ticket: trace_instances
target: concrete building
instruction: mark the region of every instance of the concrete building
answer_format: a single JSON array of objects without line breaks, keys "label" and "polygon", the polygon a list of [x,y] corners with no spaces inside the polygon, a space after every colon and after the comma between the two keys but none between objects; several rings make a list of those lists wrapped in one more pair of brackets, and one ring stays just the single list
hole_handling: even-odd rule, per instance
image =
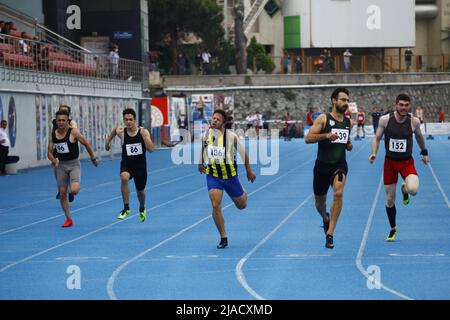
[{"label": "concrete building", "polygon": [[[325,0],[245,0],[245,14],[246,34],[249,41],[254,36],[258,42],[264,45],[276,62],[277,71],[281,71],[281,59],[286,53],[293,57],[300,54],[305,58],[319,56],[324,48],[330,48],[334,57],[341,56],[346,47],[352,50],[356,63],[354,71],[406,71],[404,52],[409,46],[412,50],[413,54],[411,71],[424,71],[447,70],[449,65],[448,61],[450,54],[450,0],[400,0],[396,1],[384,0],[345,0],[341,1]],[[224,12],[228,32],[231,34],[233,30],[233,8],[236,0],[217,0],[217,2],[227,8]],[[374,57],[365,61],[358,57]],[[340,67],[340,61],[336,59],[337,67]]]}]

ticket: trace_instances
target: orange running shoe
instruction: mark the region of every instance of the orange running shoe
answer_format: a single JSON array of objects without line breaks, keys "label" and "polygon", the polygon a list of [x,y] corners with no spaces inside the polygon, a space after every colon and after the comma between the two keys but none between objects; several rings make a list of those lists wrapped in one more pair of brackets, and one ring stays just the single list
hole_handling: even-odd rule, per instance
[{"label": "orange running shoe", "polygon": [[71,227],[73,224],[73,223],[72,219],[67,219],[63,225],[62,226],[63,228],[67,227]]}]

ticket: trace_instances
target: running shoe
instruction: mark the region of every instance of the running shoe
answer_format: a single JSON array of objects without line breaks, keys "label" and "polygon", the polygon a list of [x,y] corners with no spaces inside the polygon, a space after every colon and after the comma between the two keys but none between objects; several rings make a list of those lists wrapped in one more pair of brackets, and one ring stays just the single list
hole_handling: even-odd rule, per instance
[{"label": "running shoe", "polygon": [[326,235],[326,242],[325,247],[327,248],[332,249],[334,248],[333,237],[332,235]]},{"label": "running shoe", "polygon": [[407,184],[403,183],[401,189],[403,197],[403,203],[404,205],[408,205],[410,201],[410,197],[409,193],[403,193],[404,188],[406,185]]},{"label": "running shoe", "polygon": [[74,224],[73,223],[72,219],[68,218],[70,219],[66,219],[65,223],[60,227],[66,228],[64,227],[70,227]]},{"label": "running shoe", "polygon": [[221,240],[219,244],[217,246],[218,249],[225,249],[223,248],[227,247],[228,243],[227,238],[221,238]]},{"label": "running shoe", "polygon": [[73,202],[74,201],[74,197],[76,197],[71,193],[70,192],[68,196],[69,202]]},{"label": "running shoe", "polygon": [[391,229],[389,234],[387,238],[386,237],[386,241],[391,241],[389,242],[395,241],[397,234],[397,229]]},{"label": "running shoe", "polygon": [[139,212],[139,217],[141,222],[145,222],[146,218],[146,211],[144,208],[144,210]]},{"label": "running shoe", "polygon": [[131,210],[127,209],[129,210],[123,209],[120,214],[119,213],[118,219],[123,220],[130,214]]}]

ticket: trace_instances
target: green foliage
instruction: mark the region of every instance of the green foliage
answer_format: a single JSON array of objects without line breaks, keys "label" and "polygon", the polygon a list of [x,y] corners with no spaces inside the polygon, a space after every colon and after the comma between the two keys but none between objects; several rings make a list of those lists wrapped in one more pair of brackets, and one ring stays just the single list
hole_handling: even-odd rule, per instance
[{"label": "green foliage", "polygon": [[219,48],[224,35],[224,31],[222,27],[223,16],[221,7],[217,5],[216,0],[149,0],[149,28],[150,50],[157,50],[163,52],[165,56],[168,52],[170,57],[162,57],[160,62],[163,69],[169,70],[174,64],[174,58],[180,50],[180,43],[178,38],[181,33],[193,33],[202,40],[201,46],[207,48],[212,52]]},{"label": "green foliage", "polygon": [[256,64],[256,70],[254,71],[262,70],[268,73],[272,73],[276,66],[271,57],[267,55],[265,51],[264,46],[257,42],[255,37],[252,37],[249,45],[247,48],[247,52],[248,58],[247,62],[248,68],[253,69],[253,64],[255,60]]},{"label": "green foliage", "polygon": [[229,74],[230,72],[229,67],[232,65],[236,65],[236,60],[235,56],[236,52],[234,45],[229,42],[223,42],[219,49],[215,52],[216,55],[218,59],[218,64],[217,69],[216,71],[221,74]]}]

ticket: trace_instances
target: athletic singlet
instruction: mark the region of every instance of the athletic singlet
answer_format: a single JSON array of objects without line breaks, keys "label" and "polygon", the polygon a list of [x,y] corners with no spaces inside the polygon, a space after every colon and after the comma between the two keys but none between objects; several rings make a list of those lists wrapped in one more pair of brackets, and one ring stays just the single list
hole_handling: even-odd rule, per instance
[{"label": "athletic singlet", "polygon": [[390,113],[389,120],[384,132],[385,136],[385,141],[386,157],[395,160],[407,160],[411,158],[412,154],[412,148],[413,144],[412,137],[413,131],[411,125],[411,116],[412,115],[408,114],[407,119],[402,123],[397,122],[395,118],[395,113]]},{"label": "athletic singlet", "polygon": [[79,156],[79,148],[78,141],[73,142],[73,143],[69,140],[72,129],[70,127],[63,139],[58,139],[56,136],[56,132],[57,131],[53,130],[52,135],[52,139],[54,146],[54,156],[61,161],[67,161],[77,159]]},{"label": "athletic singlet", "polygon": [[338,135],[338,139],[332,141],[328,139],[325,139],[318,142],[319,145],[318,150],[317,159],[322,162],[332,164],[344,162],[346,159],[345,153],[348,141],[349,141],[351,127],[350,124],[350,120],[345,116],[342,122],[335,120],[331,114],[332,113],[326,113],[326,126],[320,133],[335,133]]},{"label": "athletic singlet", "polygon": [[137,133],[134,137],[128,135],[127,128],[124,128],[124,139],[122,147],[122,160],[126,165],[130,166],[141,167],[146,166],[146,147],[142,136],[139,129]]},{"label": "athletic singlet", "polygon": [[365,117],[364,113],[358,113],[357,116],[357,120],[358,124],[364,124],[365,118]]},{"label": "athletic singlet", "polygon": [[237,175],[237,169],[236,156],[234,148],[234,141],[227,141],[227,129],[225,129],[225,133],[223,135],[218,129],[208,129],[203,142],[203,159],[205,159],[206,165],[206,174],[222,179],[228,179]]}]

